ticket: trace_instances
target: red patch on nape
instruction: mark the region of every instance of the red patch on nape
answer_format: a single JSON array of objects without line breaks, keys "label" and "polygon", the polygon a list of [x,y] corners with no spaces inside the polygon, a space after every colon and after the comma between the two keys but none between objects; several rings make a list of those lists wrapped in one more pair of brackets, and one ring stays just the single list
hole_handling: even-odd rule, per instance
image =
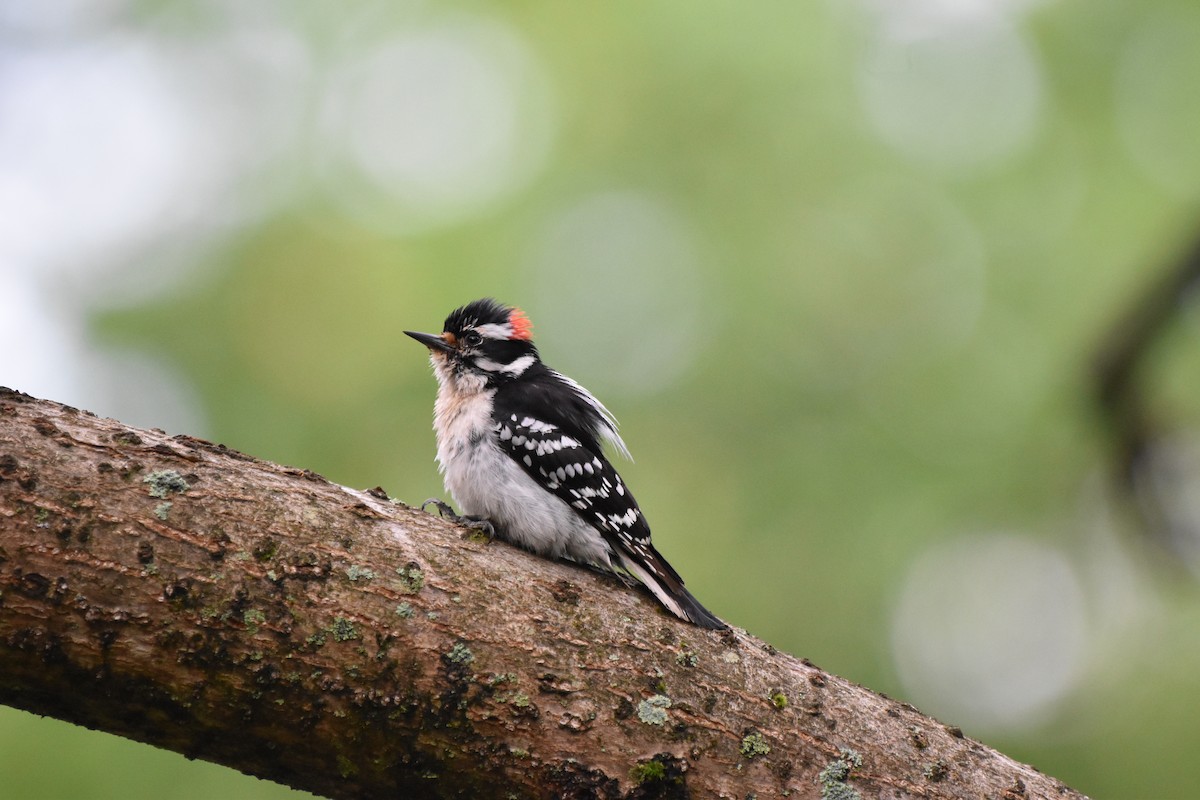
[{"label": "red patch on nape", "polygon": [[532,323],[522,310],[515,308],[510,312],[509,321],[513,331],[511,337],[513,339],[528,341],[532,339],[532,331],[533,327]]}]

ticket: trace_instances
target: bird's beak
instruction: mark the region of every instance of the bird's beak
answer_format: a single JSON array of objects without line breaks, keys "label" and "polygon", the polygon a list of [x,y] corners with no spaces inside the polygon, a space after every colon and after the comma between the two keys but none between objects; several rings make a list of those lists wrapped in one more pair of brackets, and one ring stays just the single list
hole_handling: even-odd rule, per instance
[{"label": "bird's beak", "polygon": [[436,351],[446,353],[451,353],[455,352],[455,348],[441,335],[409,331],[404,331],[405,334],[409,336],[428,347],[432,351]]}]

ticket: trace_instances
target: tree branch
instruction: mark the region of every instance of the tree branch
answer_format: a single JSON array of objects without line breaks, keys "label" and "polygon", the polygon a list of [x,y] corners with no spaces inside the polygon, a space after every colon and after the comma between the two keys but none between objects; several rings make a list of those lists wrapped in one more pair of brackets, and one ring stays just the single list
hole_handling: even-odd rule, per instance
[{"label": "tree branch", "polygon": [[459,529],[384,496],[340,487],[308,471],[277,466],[198,439],[130,428],[118,422],[0,388],[0,699],[3,703],[156,745],[329,797],[484,798],[812,797],[967,798],[1081,798],[1065,786],[893,701],[781,653],[742,632],[707,632],[668,617],[649,597],[586,570],[533,557],[508,545],[463,540]]}]

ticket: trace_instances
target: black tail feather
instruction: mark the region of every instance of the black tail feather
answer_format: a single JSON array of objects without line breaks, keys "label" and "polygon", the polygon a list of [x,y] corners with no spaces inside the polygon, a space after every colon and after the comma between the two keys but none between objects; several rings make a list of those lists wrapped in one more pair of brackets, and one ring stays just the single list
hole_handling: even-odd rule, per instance
[{"label": "black tail feather", "polygon": [[681,583],[678,588],[676,598],[687,617],[689,621],[703,628],[715,630],[723,630],[728,628],[729,626],[709,611],[694,598]]},{"label": "black tail feather", "polygon": [[657,551],[653,546],[648,544],[622,549],[622,565],[652,592],[664,607],[677,616],[702,628],[717,630],[727,629],[728,625],[709,611],[685,588],[681,577]]}]

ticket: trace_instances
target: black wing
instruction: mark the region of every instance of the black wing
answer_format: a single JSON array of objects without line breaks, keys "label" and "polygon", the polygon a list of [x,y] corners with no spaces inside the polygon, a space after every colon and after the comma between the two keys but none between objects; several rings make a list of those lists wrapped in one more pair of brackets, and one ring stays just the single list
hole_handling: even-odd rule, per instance
[{"label": "black wing", "polygon": [[555,424],[516,413],[495,421],[499,446],[540,484],[572,507],[613,545],[634,546],[640,542],[649,543],[649,527],[636,501],[617,472],[602,454]]},{"label": "black wing", "polygon": [[552,423],[519,413],[510,413],[495,420],[499,446],[536,481],[576,510],[582,518],[598,530],[613,550],[614,564],[634,575],[674,614],[703,627],[721,629],[727,626],[703,607],[684,587],[682,578],[651,544],[650,529],[636,501],[617,472],[597,448],[590,447],[577,436]]}]

